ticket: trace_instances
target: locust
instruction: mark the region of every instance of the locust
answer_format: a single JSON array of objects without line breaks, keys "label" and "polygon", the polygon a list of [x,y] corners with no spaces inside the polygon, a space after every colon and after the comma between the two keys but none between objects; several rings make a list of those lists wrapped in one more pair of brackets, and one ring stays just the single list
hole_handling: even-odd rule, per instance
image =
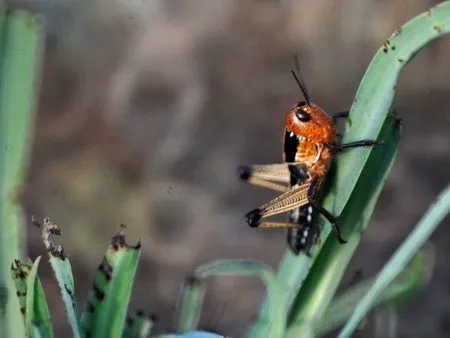
[{"label": "locust", "polygon": [[[328,220],[339,242],[343,244],[347,242],[342,236],[336,217],[320,205],[319,197],[333,158],[349,148],[368,147],[384,144],[380,140],[359,140],[344,144],[340,142],[341,137],[336,133],[336,124],[339,118],[348,118],[349,111],[338,112],[331,115],[310,100],[310,96],[300,71],[298,60],[296,57],[295,68],[291,72],[303,96],[304,100],[294,104],[288,111],[285,118],[283,150],[283,162],[263,165],[242,165],[238,167],[239,177],[250,184],[281,192],[279,196],[246,214],[245,219],[249,226],[255,228],[287,228],[287,244],[294,254],[305,253],[310,256],[312,248],[320,239],[320,229],[317,223],[317,217],[320,213]],[[288,213],[289,219],[285,222],[265,220],[269,217],[283,213]]]}]

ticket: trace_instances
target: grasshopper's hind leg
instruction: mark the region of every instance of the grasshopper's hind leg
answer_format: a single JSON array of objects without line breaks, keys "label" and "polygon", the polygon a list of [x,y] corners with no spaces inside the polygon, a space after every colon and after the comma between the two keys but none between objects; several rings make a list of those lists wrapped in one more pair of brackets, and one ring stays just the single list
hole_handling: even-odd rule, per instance
[{"label": "grasshopper's hind leg", "polygon": [[238,175],[242,180],[254,185],[266,188],[277,191],[285,192],[289,189],[290,177],[290,172],[287,163],[279,163],[278,164],[260,165],[251,165],[253,166],[242,165],[238,167]]},{"label": "grasshopper's hind leg", "polygon": [[261,219],[271,216],[290,211],[305,205],[309,202],[307,197],[309,184],[304,184],[284,193],[278,197],[266,203],[258,208],[254,209],[246,214],[245,218],[248,224],[252,227],[261,227]]}]

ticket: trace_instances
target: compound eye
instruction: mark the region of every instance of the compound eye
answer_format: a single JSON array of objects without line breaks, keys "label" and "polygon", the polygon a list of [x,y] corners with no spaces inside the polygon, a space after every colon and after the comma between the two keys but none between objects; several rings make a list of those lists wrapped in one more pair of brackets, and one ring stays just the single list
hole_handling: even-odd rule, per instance
[{"label": "compound eye", "polygon": [[298,119],[303,122],[307,122],[310,121],[311,117],[309,113],[306,111],[300,108],[298,108],[295,113]]}]

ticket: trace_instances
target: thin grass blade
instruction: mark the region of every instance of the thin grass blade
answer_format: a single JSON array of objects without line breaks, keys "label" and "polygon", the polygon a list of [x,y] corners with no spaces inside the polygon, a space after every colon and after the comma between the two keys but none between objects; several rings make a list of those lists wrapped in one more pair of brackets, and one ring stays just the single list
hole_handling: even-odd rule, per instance
[{"label": "thin grass blade", "polygon": [[81,328],[80,314],[76,304],[76,301],[74,291],[74,281],[70,261],[65,255],[62,255],[58,252],[54,252],[48,251],[49,258],[49,262],[53,270],[55,277],[60,288],[61,295],[63,299],[68,317],[68,320],[71,326],[74,337],[76,338],[85,337]]},{"label": "thin grass blade", "polygon": [[69,323],[72,329],[73,335],[76,338],[84,337],[84,333],[81,328],[80,318],[80,314],[77,308],[74,291],[74,281],[70,262],[64,251],[64,248],[60,245],[55,244],[51,239],[51,236],[59,236],[62,232],[60,227],[48,217],[44,218],[42,222],[33,216],[32,223],[41,229],[41,236],[49,258],[49,262],[58,284],[65,307]]},{"label": "thin grass blade", "polygon": [[195,276],[186,278],[185,282],[182,288],[181,294],[178,303],[175,324],[176,331],[179,333],[188,332],[196,329],[199,322],[205,293],[205,288],[201,280]]},{"label": "thin grass blade", "polygon": [[[374,306],[384,305],[396,309],[404,305],[405,301],[409,300],[427,285],[431,277],[434,266],[435,256],[434,251],[430,245],[426,245],[413,259],[401,273],[377,298]],[[359,283],[335,298],[327,308],[322,317],[314,325],[314,331],[317,336],[321,336],[330,331],[336,329],[345,323],[353,312],[357,304],[368,291],[376,278],[371,278]]]},{"label": "thin grass blade", "polygon": [[380,272],[371,288],[359,303],[349,320],[340,333],[339,338],[349,337],[355,330],[362,318],[367,315],[368,311],[372,308],[377,298],[380,294],[405,267],[416,253],[429,237],[440,223],[450,212],[450,184],[446,189],[440,194],[432,205],[407,238],[397,250]]}]

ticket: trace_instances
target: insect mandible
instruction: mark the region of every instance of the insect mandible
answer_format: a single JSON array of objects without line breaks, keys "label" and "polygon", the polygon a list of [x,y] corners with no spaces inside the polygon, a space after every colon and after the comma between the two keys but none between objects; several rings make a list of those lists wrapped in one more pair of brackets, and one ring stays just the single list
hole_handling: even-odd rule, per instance
[{"label": "insect mandible", "polygon": [[[262,228],[288,228],[287,240],[288,246],[296,255],[303,251],[309,256],[314,245],[319,240],[320,232],[317,223],[317,215],[322,214],[329,222],[340,243],[346,243],[341,235],[339,226],[334,216],[328,211],[319,205],[318,198],[333,157],[349,148],[366,147],[383,144],[383,142],[374,140],[360,140],[344,144],[339,143],[335,126],[338,118],[348,118],[348,111],[336,113],[330,117],[323,109],[311,102],[307,88],[300,73],[298,59],[295,58],[295,69],[291,72],[304,97],[304,101],[298,102],[289,109],[285,119],[283,154],[284,163],[261,165],[239,166],[238,172],[241,179],[251,184],[282,192],[280,196],[247,213],[244,218],[251,227]],[[289,212],[289,220],[285,222],[262,220],[267,217]]]}]

